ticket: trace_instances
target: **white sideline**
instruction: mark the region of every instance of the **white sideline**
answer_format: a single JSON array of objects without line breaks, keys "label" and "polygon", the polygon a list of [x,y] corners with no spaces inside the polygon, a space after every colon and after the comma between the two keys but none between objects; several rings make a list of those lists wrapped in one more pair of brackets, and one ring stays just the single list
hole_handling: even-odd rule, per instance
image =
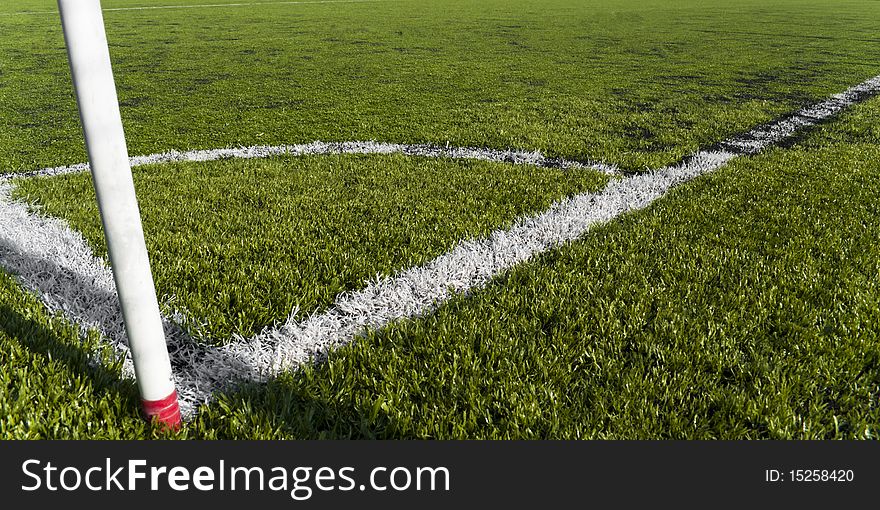
[{"label": "white sideline", "polygon": [[[248,6],[271,5],[291,5],[314,4],[357,3],[371,3],[387,1],[390,0],[306,0],[302,1],[277,1],[234,3],[198,4],[169,5],[161,6],[142,6],[111,8],[102,8],[103,12],[150,10],[173,9],[208,8],[237,7]],[[15,16],[57,14],[57,10],[52,11],[27,11],[8,13],[0,13],[0,16]]]},{"label": "white sideline", "polygon": [[[187,320],[179,316],[165,322],[183,414],[191,419],[200,404],[209,401],[213,392],[240,381],[261,381],[327,353],[327,349],[350,342],[368,328],[380,328],[393,321],[426,314],[454,295],[483,286],[492,278],[539,253],[578,238],[594,226],[613,219],[622,214],[645,207],[677,185],[721,167],[739,155],[756,153],[789,137],[801,129],[833,115],[880,90],[879,75],[825,101],[720,143],[718,150],[703,150],[680,164],[611,181],[602,192],[581,194],[553,204],[547,211],[518,220],[510,229],[497,231],[485,238],[461,241],[453,250],[427,263],[372,282],[360,291],[342,293],[327,311],[298,322],[292,315],[277,328],[269,328],[249,339],[236,338],[222,347],[196,345],[173,323]],[[111,273],[105,264],[92,254],[81,235],[71,230],[63,221],[30,213],[26,204],[11,200],[12,181],[0,178],[0,264],[18,277],[25,287],[35,292],[52,312],[60,311],[82,328],[97,327],[122,356],[128,352]]]},{"label": "white sideline", "polygon": [[[287,155],[294,156],[344,154],[400,154],[410,156],[435,158],[468,159],[552,168],[565,168],[592,169],[610,175],[619,175],[619,170],[613,165],[595,162],[581,162],[543,156],[542,152],[513,149],[501,150],[483,148],[439,146],[430,144],[405,144],[370,141],[331,142],[315,141],[310,143],[303,144],[268,146],[255,146],[188,151],[182,152],[176,151],[131,157],[129,166],[134,167],[152,164],[174,162],[201,162],[225,159],[248,159]],[[55,176],[89,171],[89,163],[81,163],[74,165],[46,168],[30,172],[0,174],[0,180],[18,177],[32,177]]]}]

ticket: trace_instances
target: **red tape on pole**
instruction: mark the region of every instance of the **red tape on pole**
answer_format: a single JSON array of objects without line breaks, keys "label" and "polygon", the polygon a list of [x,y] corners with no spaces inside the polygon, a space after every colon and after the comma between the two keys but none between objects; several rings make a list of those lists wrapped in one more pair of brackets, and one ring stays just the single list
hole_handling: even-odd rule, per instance
[{"label": "red tape on pole", "polygon": [[146,419],[151,421],[155,419],[160,424],[172,429],[178,429],[181,425],[181,417],[177,394],[174,390],[169,396],[160,400],[151,401],[149,400],[142,400],[142,407]]}]

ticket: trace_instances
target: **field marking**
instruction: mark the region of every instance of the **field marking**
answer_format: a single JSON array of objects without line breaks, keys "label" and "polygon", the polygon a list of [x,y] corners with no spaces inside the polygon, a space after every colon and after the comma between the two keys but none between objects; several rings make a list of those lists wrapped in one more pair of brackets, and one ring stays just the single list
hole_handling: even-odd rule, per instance
[{"label": "field marking", "polygon": [[[353,3],[372,3],[389,1],[393,0],[304,0],[302,1],[278,1],[235,3],[199,4],[170,5],[162,6],[142,6],[111,8],[102,8],[102,12],[150,10],[173,9],[210,8],[235,7],[267,5],[295,5],[318,4]],[[0,16],[17,16],[34,15],[57,14],[57,10],[53,11],[26,11],[10,13],[0,13]]]},{"label": "field marking", "polygon": [[[368,141],[328,142],[316,141],[312,143],[269,146],[255,146],[185,151],[173,151],[130,157],[130,166],[135,167],[158,163],[181,162],[202,162],[226,159],[249,159],[282,156],[330,155],[343,154],[383,155],[398,154],[410,156],[433,158],[466,159],[534,166],[545,168],[580,169],[591,169],[610,175],[619,175],[620,171],[616,166],[599,162],[584,162],[544,156],[541,152],[516,149],[501,150],[471,147],[442,146],[431,144],[405,144]],[[84,172],[89,170],[88,162],[72,165],[46,168],[29,172],[0,174],[0,179],[56,176]]]},{"label": "field marking", "polygon": [[[226,389],[241,381],[262,381],[327,354],[328,350],[350,342],[369,329],[379,329],[393,321],[425,315],[455,295],[473,291],[500,274],[542,252],[578,238],[595,226],[610,221],[624,213],[644,208],[676,186],[717,169],[739,156],[758,153],[804,129],[880,92],[880,75],[821,102],[717,144],[717,148],[701,151],[677,165],[613,180],[601,192],[580,194],[558,202],[541,213],[519,219],[510,229],[496,231],[484,238],[461,240],[453,250],[429,262],[369,283],[363,290],[341,293],[327,311],[298,321],[292,315],[278,327],[270,328],[248,339],[237,337],[222,347],[194,344],[175,323],[187,321],[185,317],[165,318],[169,347],[184,416],[192,419],[201,403],[209,402],[214,391]],[[60,311],[83,329],[97,328],[125,359],[126,373],[131,374],[131,365],[112,275],[103,261],[94,256],[81,235],[71,230],[63,221],[30,213],[26,204],[11,199],[12,180],[0,178],[0,264],[17,277],[24,286],[37,294],[52,313]]]}]

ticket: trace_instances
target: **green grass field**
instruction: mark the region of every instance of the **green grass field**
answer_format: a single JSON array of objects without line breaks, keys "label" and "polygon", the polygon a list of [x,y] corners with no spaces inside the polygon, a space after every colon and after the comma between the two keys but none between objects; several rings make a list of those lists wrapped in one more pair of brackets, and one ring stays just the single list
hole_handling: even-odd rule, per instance
[{"label": "green grass field", "polygon": [[[876,55],[880,49],[876,28],[880,7],[876,1],[780,0],[703,1],[585,0],[392,0],[372,3],[273,5],[257,8],[180,9],[106,12],[105,17],[130,150],[133,155],[176,149],[359,139],[539,149],[550,154],[612,162],[633,170],[672,163],[690,152],[876,75]],[[57,15],[0,16],[0,51],[5,56],[0,83],[0,105],[5,126],[0,133],[0,169],[21,170],[86,161]],[[54,9],[54,1],[18,0],[4,2],[0,13]],[[106,0],[105,8],[143,4],[138,0]]]},{"label": "green grass field", "polygon": [[[225,341],[234,333],[248,337],[267,325],[285,318],[295,306],[305,315],[326,307],[339,292],[360,288],[368,279],[420,264],[449,250],[460,239],[480,236],[507,225],[517,217],[542,210],[566,194],[599,189],[608,179],[591,170],[553,170],[482,162],[466,163],[395,156],[314,156],[303,158],[276,158],[265,160],[159,165],[134,171],[159,294],[166,296],[166,304],[201,322],[197,333],[206,340]],[[22,183],[16,190],[23,199],[40,203],[47,214],[65,218],[88,239],[98,254],[107,256],[97,204],[88,173],[55,178],[35,179]]]},{"label": "green grass field", "polygon": [[[11,274],[0,271],[0,438],[876,438],[880,432],[880,127],[880,99],[871,99],[783,146],[750,156],[678,188],[646,209],[625,215],[496,278],[487,287],[454,298],[426,317],[395,322],[331,353],[326,361],[218,396],[178,433],[154,431],[138,417],[137,392],[93,331],[85,340],[64,316],[48,314],[38,297],[22,289]],[[107,11],[105,15],[130,154],[244,145],[357,140],[539,150],[551,156],[606,162],[634,172],[659,167],[879,74],[878,1],[629,1],[521,0],[488,2],[393,0],[361,3]],[[379,155],[345,155],[148,165],[134,171],[154,271],[164,310],[185,312],[197,341],[219,345],[234,335],[249,336],[285,318],[296,307],[301,318],[326,309],[339,294],[446,253],[460,240],[486,235],[569,195],[602,189],[610,178],[592,170],[562,170],[486,162]],[[58,16],[25,12],[53,10],[52,1],[13,0],[0,7],[0,174],[86,161]],[[101,257],[106,252],[89,177],[79,175],[17,180],[15,194],[41,213],[65,219]],[[109,9],[143,5],[139,0],[107,1]],[[89,363],[94,349],[104,352],[104,365]]]}]

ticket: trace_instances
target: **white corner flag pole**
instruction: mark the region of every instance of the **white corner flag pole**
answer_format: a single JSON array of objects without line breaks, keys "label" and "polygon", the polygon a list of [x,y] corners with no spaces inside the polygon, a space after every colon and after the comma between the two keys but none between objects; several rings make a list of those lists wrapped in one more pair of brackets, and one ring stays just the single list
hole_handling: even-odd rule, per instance
[{"label": "white corner flag pole", "polygon": [[65,41],[93,178],[111,263],[132,355],[135,372],[146,418],[175,428],[180,425],[180,411],[149,261],[129,161],[104,26],[100,0],[58,0]]}]

